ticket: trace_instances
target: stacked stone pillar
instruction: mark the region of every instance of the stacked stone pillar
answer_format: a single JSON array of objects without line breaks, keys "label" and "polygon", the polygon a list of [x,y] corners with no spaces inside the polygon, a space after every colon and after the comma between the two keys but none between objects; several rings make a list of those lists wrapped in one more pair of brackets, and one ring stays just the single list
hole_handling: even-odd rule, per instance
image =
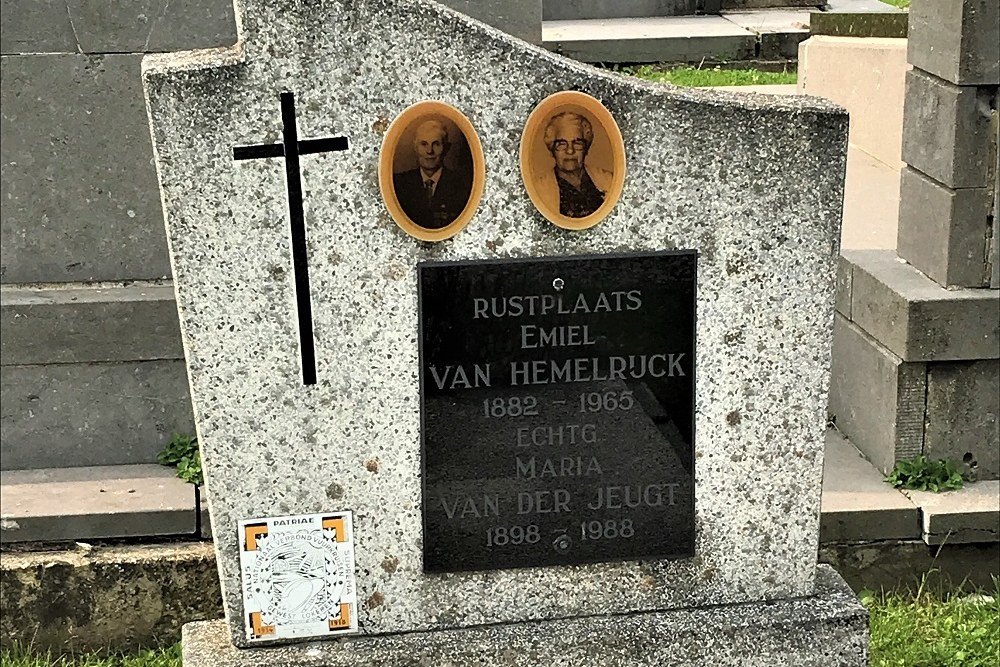
[{"label": "stacked stone pillar", "polygon": [[1000,81],[1000,0],[914,0],[910,10],[908,59],[913,68],[906,74],[897,250],[844,251],[834,346],[834,371],[830,408],[837,425],[877,466],[887,471],[898,461],[920,455],[950,459],[963,466],[968,477],[1000,478],[1000,335],[1000,270],[998,258],[998,85]]},{"label": "stacked stone pillar", "polygon": [[997,170],[997,88],[999,80],[998,0],[970,0],[954,1],[917,0],[910,13],[908,59],[913,69],[907,73],[902,158],[906,165],[901,178],[901,200],[897,249],[899,256],[941,285],[948,287],[989,287],[997,257],[993,227]]}]

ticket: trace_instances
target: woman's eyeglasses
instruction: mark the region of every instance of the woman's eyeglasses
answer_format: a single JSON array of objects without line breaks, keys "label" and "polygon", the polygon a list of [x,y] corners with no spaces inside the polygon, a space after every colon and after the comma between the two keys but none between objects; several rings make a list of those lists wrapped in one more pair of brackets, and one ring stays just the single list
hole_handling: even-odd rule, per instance
[{"label": "woman's eyeglasses", "polygon": [[558,139],[553,142],[553,149],[561,152],[565,152],[571,144],[575,151],[583,151],[587,146],[586,140],[578,139],[569,142],[563,139]]}]

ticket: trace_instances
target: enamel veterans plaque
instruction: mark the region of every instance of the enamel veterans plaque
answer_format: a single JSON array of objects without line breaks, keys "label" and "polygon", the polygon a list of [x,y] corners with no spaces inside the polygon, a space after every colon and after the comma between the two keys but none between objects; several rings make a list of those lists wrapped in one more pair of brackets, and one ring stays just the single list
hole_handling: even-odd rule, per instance
[{"label": "enamel veterans plaque", "polygon": [[419,267],[424,546],[424,571],[462,571],[652,558],[683,558],[694,553],[694,427],[696,252],[679,252],[472,262],[423,263]]}]

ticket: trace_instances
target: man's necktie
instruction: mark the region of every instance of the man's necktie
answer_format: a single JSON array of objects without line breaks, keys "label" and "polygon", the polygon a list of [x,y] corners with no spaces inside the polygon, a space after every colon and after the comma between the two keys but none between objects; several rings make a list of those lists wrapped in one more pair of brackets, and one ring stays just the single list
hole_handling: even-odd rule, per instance
[{"label": "man's necktie", "polygon": [[429,202],[432,198],[433,194],[434,182],[430,179],[426,179],[424,182],[425,192],[425,196]]}]

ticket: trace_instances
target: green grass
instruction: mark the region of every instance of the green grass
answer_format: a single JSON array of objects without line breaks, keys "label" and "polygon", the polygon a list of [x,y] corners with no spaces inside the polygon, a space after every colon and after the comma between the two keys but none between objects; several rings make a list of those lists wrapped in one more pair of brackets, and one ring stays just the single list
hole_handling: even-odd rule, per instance
[{"label": "green grass", "polygon": [[909,9],[912,0],[879,0],[882,2],[889,5],[902,9]]},{"label": "green grass", "polygon": [[689,66],[668,68],[652,65],[642,65],[623,68],[621,72],[651,81],[689,87],[761,85],[784,84],[796,84],[797,74],[793,72],[770,72],[751,69],[724,69],[717,66],[705,69]]},{"label": "green grass", "polygon": [[[1000,663],[1000,581],[992,590],[971,595],[931,593],[921,589],[914,594],[877,594],[866,591],[860,597],[870,614],[870,667],[997,667]],[[73,658],[55,658],[49,655],[39,655],[18,647],[4,648],[0,657],[0,667],[181,667],[179,647],[175,645],[167,649],[123,657],[78,656]]]},{"label": "green grass", "polygon": [[19,646],[9,647],[5,646],[0,654],[0,666],[5,667],[181,667],[179,644],[165,649],[142,651],[135,654],[104,657],[93,654],[59,657],[50,654],[31,651]]},{"label": "green grass", "polygon": [[930,593],[921,588],[915,595],[877,594],[863,591],[860,599],[870,612],[870,667],[997,667],[1000,663],[1000,582],[995,581],[994,590],[969,595]]}]

